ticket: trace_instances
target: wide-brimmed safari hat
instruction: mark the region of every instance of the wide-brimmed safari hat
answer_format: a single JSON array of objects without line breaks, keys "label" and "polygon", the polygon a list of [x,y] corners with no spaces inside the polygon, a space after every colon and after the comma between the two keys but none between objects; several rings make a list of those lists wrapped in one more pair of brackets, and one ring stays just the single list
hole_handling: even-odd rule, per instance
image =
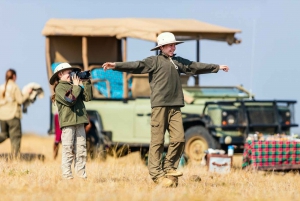
[{"label": "wide-brimmed safari hat", "polygon": [[174,34],[169,32],[164,32],[160,34],[159,34],[157,38],[157,44],[158,44],[155,48],[151,49],[151,51],[156,50],[160,49],[158,48],[164,45],[171,44],[179,44],[184,42],[182,41],[177,41],[175,38]]},{"label": "wide-brimmed safari hat", "polygon": [[54,72],[49,81],[52,86],[57,78],[58,73],[63,70],[70,69],[75,69],[82,70],[78,67],[73,67],[68,63],[62,63],[58,64],[55,68]]}]

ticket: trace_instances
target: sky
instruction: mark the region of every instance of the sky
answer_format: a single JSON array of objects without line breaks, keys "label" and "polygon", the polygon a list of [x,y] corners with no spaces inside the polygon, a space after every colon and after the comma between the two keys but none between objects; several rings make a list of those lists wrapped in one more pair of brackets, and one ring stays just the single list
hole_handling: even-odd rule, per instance
[{"label": "sky", "polygon": [[[300,1],[296,0],[187,0],[164,0],[153,0],[149,1],[131,0],[122,1],[114,0],[53,0],[49,1],[43,0],[0,0],[0,57],[1,61],[0,68],[0,84],[4,83],[6,70],[13,67],[17,72],[17,83],[20,88],[31,82],[39,83],[45,91],[45,98],[39,99],[28,108],[28,113],[23,115],[22,122],[23,133],[32,132],[41,135],[47,135],[49,124],[50,92],[46,70],[45,47],[45,37],[40,33],[49,18],[69,18],[84,19],[107,18],[160,18],[193,19],[243,31],[235,36],[242,40],[241,44],[229,46],[227,43],[204,40],[200,41],[200,61],[205,63],[226,64],[231,68],[228,73],[220,72],[216,74],[209,74],[200,76],[200,85],[227,86],[242,85],[248,90],[255,94],[256,99],[297,100],[298,102],[295,108],[296,123],[300,123],[300,93],[298,89],[300,82],[299,76],[300,72],[299,60],[300,46],[300,28],[298,20],[300,19]],[[129,38],[128,43],[128,61],[140,60],[154,54],[148,50],[154,47],[155,43]],[[192,60],[196,60],[196,43],[192,41],[177,46],[176,55]],[[300,134],[300,128],[295,128],[291,131]]]}]

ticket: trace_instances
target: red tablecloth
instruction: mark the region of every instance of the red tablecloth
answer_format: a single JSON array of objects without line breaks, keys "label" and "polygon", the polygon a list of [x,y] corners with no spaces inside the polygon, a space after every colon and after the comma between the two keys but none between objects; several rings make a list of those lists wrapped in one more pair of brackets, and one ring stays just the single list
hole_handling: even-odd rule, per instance
[{"label": "red tablecloth", "polygon": [[296,141],[246,141],[243,156],[243,163],[242,168],[250,167],[264,170],[271,169],[276,169],[280,170],[289,169],[300,169],[300,142]]}]

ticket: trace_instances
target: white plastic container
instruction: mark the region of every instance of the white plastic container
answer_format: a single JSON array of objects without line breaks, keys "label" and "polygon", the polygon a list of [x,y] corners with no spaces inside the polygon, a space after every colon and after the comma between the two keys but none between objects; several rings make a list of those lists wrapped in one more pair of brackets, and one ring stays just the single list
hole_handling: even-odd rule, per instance
[{"label": "white plastic container", "polygon": [[231,145],[229,145],[228,148],[228,156],[233,156],[234,154],[234,147]]}]

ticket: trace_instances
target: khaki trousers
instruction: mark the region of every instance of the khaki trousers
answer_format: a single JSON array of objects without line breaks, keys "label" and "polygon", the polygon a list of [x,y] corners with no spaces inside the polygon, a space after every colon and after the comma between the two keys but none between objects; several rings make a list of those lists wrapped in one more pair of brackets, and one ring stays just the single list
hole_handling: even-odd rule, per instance
[{"label": "khaki trousers", "polygon": [[11,153],[14,158],[19,157],[20,152],[21,140],[22,136],[21,129],[21,122],[19,118],[13,118],[15,119],[7,120],[2,120],[0,121],[1,127],[0,139],[0,143],[4,141],[8,138],[10,138],[11,142]]},{"label": "khaki trousers", "polygon": [[86,164],[86,159],[87,155],[86,146],[86,134],[84,128],[84,124],[74,126],[70,126],[62,128],[62,134],[61,138],[62,142],[62,174],[63,178],[65,178],[69,179],[73,178],[71,168],[71,166],[74,158],[74,163],[75,171],[78,176],[82,178],[86,178],[86,170],[85,172]]},{"label": "khaki trousers", "polygon": [[[184,149],[185,140],[184,136],[184,132],[180,107],[153,107],[151,115],[151,140],[149,152],[148,165],[149,173],[152,179],[155,180],[160,177],[164,176],[166,171],[170,169],[177,169],[180,159]],[[166,129],[168,130],[170,137],[170,142],[168,146],[168,150],[164,161],[162,161],[162,156],[164,149],[164,138]]]}]

